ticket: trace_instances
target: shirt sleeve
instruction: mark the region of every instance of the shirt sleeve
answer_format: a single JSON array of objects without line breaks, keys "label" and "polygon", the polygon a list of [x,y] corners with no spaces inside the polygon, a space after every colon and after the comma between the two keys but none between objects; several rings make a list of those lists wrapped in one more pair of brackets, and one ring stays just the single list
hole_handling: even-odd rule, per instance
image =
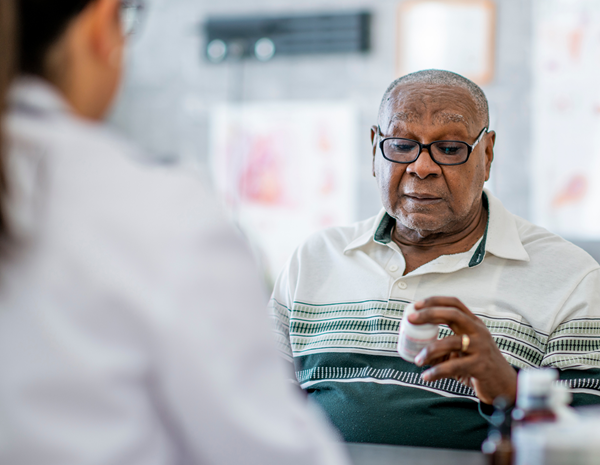
[{"label": "shirt sleeve", "polygon": [[600,271],[596,269],[586,275],[567,299],[554,325],[554,329],[549,336],[545,353],[541,366],[560,369],[560,380],[573,392],[573,406],[600,403]]},{"label": "shirt sleeve", "polygon": [[289,263],[286,269],[281,273],[276,282],[274,288],[269,304],[269,312],[273,322],[273,329],[279,352],[284,359],[289,362],[293,362],[293,354],[290,339],[290,311],[292,304],[291,293],[289,287]]}]

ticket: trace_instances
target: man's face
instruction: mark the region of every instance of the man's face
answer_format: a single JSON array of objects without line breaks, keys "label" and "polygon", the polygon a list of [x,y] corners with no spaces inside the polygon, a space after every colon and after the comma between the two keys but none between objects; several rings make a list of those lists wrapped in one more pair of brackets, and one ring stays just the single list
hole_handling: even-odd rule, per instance
[{"label": "man's face", "polygon": [[[377,180],[383,204],[387,212],[407,228],[415,231],[424,236],[435,233],[452,233],[461,230],[479,205],[484,182],[488,179],[493,156],[494,133],[485,134],[465,164],[452,166],[440,166],[433,161],[428,150],[424,150],[416,161],[410,164],[393,163],[383,157],[379,148],[378,139],[375,126],[372,130],[373,152],[373,174]],[[380,128],[384,137],[398,137],[416,140],[424,144],[440,140],[452,140],[465,141],[472,146],[485,124],[478,115],[475,104],[467,91],[460,88],[418,84],[405,84],[397,87],[380,116]]]}]

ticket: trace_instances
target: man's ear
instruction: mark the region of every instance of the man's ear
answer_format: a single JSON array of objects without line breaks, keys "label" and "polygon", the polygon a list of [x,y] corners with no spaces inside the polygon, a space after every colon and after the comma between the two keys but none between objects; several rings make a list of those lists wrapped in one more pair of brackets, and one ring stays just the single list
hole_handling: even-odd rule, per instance
[{"label": "man's ear", "polygon": [[490,177],[491,170],[491,166],[494,158],[494,149],[496,137],[495,131],[490,131],[485,137],[486,141],[485,156],[485,165],[486,175],[485,180],[488,181]]},{"label": "man's ear", "polygon": [[123,34],[120,16],[120,8],[121,4],[120,0],[96,0],[91,6],[89,13],[90,29],[93,51],[97,59],[108,65],[112,66],[121,59],[120,55],[125,39]]},{"label": "man's ear", "polygon": [[371,128],[371,132],[372,154],[372,173],[374,178],[375,176],[375,158],[377,150],[377,145],[378,137],[377,139],[378,130],[378,126],[372,126]]}]

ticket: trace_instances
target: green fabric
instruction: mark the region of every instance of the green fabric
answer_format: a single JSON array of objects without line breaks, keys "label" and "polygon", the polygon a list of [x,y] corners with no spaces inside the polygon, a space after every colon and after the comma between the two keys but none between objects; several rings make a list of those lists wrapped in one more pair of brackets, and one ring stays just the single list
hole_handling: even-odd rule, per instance
[{"label": "green fabric", "polygon": [[396,220],[387,213],[385,213],[374,235],[374,241],[384,245],[391,242],[391,233]]},{"label": "green fabric", "polygon": [[[559,379],[563,382],[570,388],[575,390],[575,391],[584,389],[590,392],[599,391],[600,389],[600,369],[594,368],[595,369],[579,370],[564,370],[559,373]],[[575,407],[600,404],[600,395],[581,392],[575,392],[571,394],[573,398],[571,405]]]},{"label": "green fabric", "polygon": [[[474,267],[480,264],[483,260],[485,256],[485,248],[487,239],[489,224],[489,213],[488,216],[485,231],[481,241],[478,247],[473,255],[469,264],[469,267]],[[489,203],[487,195],[483,192],[482,199],[484,208],[489,212]]]},{"label": "green fabric", "polygon": [[[398,358],[358,354],[347,354],[324,353],[294,358],[297,372],[310,371],[308,367],[339,367],[348,372],[367,369],[371,374],[375,370],[388,371],[393,369],[404,374],[408,381],[407,385],[383,384],[390,378],[380,377],[379,382],[369,382],[367,375],[362,381],[348,382],[325,380],[326,376],[313,376],[324,379],[306,389],[311,399],[321,406],[347,442],[365,442],[430,447],[469,449],[478,450],[488,431],[487,421],[479,414],[478,404],[472,396],[447,397],[422,389],[416,389],[409,384],[419,378],[424,369]],[[465,388],[461,392],[473,392]],[[409,374],[413,375],[412,381]]]}]

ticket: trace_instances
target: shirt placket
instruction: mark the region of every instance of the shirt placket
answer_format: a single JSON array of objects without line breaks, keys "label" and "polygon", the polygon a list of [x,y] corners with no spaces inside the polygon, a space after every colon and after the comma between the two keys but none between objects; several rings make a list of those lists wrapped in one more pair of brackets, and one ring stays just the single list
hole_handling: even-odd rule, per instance
[{"label": "shirt placket", "polygon": [[414,301],[418,288],[420,277],[410,276],[403,276],[406,266],[405,260],[398,246],[393,242],[386,244],[390,251],[390,255],[388,260],[384,267],[390,278],[390,283],[388,296],[388,300],[397,300]]}]

